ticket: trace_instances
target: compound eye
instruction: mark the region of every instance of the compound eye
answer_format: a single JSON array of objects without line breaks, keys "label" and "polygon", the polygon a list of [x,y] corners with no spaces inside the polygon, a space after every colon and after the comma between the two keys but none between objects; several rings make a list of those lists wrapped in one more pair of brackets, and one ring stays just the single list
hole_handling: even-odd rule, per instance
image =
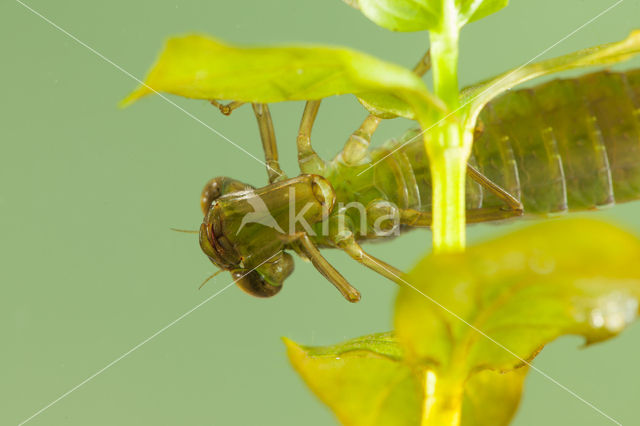
[{"label": "compound eye", "polygon": [[202,192],[201,197],[201,208],[204,214],[206,215],[210,208],[213,201],[220,197],[222,194],[223,183],[226,178],[222,177],[217,177],[208,181],[205,186]]},{"label": "compound eye", "polygon": [[247,272],[247,270],[241,269],[231,271],[232,277],[237,285],[245,292],[253,296],[262,298],[271,297],[278,293],[281,289],[283,285],[273,285],[269,283],[256,271]]},{"label": "compound eye", "polygon": [[252,189],[255,189],[251,186],[236,180],[226,177],[215,177],[207,182],[201,194],[201,208],[204,214],[207,215],[213,202],[220,197],[230,193]]}]

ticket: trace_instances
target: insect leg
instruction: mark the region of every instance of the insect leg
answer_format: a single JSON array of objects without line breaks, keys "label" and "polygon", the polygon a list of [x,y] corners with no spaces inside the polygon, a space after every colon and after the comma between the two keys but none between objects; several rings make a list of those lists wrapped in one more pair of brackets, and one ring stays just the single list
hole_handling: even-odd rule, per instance
[{"label": "insect leg", "polygon": [[[466,223],[474,223],[506,219],[523,215],[524,210],[521,202],[498,185],[485,176],[472,166],[468,165],[468,174],[474,181],[478,182],[481,186],[495,195],[505,202],[506,206],[486,207],[474,209],[470,209],[466,211]],[[432,220],[431,212],[424,212],[412,209],[400,209],[400,220],[403,225],[419,227],[427,227],[431,226]]]},{"label": "insect leg", "polygon": [[[483,217],[490,217],[484,220],[496,220],[511,217],[520,216],[523,214],[524,210],[522,203],[512,195],[480,172],[472,166],[468,164],[467,168],[467,172],[470,177],[484,188],[494,194],[503,201],[505,202],[507,208],[495,208],[493,209],[485,208],[469,210],[467,213],[468,217],[475,210],[479,210],[477,213],[478,218]],[[485,209],[485,212],[480,212]]]},{"label": "insect leg", "polygon": [[428,72],[431,68],[431,60],[430,49],[429,49],[414,67],[413,70],[414,73],[421,77]]},{"label": "insect leg", "polygon": [[369,268],[375,272],[396,283],[402,285],[403,281],[402,280],[405,275],[402,271],[375,257],[365,252],[362,247],[356,242],[352,232],[348,237],[338,241],[336,241],[336,245],[347,253],[351,257],[358,262]]},{"label": "insect leg", "polygon": [[374,115],[370,114],[364,121],[358,130],[355,131],[348,139],[341,153],[342,160],[349,165],[355,165],[361,162],[367,156],[368,150],[372,136],[382,119]]},{"label": "insect leg", "polygon": [[301,172],[307,174],[314,174],[323,175],[325,170],[325,163],[312,148],[310,140],[311,131],[320,105],[320,100],[307,101],[303,114],[297,139],[298,157],[298,161]]},{"label": "insect leg", "polygon": [[[377,129],[382,119],[372,114],[369,114],[359,128],[350,137],[347,141],[341,153],[342,160],[349,165],[355,165],[362,161],[366,156],[370,143],[372,135]],[[431,57],[429,49],[413,68],[413,72],[419,76],[423,76],[431,67]]]},{"label": "insect leg", "polygon": [[278,153],[275,133],[270,112],[267,104],[251,103],[256,117],[264,151],[269,182],[272,183],[277,180],[286,179],[286,176],[281,169],[278,160]]},{"label": "insect leg", "polygon": [[360,300],[360,294],[357,289],[350,285],[346,279],[325,259],[306,233],[301,233],[295,236],[298,248],[312,263],[316,269],[340,291],[347,301],[352,302],[356,302]]},{"label": "insect leg", "polygon": [[[500,220],[506,219],[521,215],[522,213],[510,209],[506,209],[502,207],[492,207],[490,208],[485,208],[471,209],[466,211],[466,223],[476,223]],[[424,212],[413,209],[402,209],[400,212],[400,220],[401,224],[412,227],[431,227],[432,221],[432,212]]]},{"label": "insect leg", "polygon": [[222,104],[220,103],[215,100],[210,100],[210,103],[214,106],[218,108],[222,114],[226,115],[230,115],[232,111],[241,106],[245,104],[245,102],[237,101],[232,101],[231,103],[227,104]]},{"label": "insect leg", "polygon": [[412,227],[430,227],[432,223],[432,212],[425,212],[414,209],[400,209],[400,223],[407,226]]}]

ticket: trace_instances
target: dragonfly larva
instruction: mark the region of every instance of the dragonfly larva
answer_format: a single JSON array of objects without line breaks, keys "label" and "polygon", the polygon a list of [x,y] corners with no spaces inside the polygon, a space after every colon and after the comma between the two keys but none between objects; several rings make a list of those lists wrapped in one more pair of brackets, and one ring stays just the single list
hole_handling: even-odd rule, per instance
[{"label": "dragonfly larva", "polygon": [[[375,149],[369,149],[369,142],[381,119],[370,115],[348,140],[342,152],[331,161],[324,162],[312,148],[309,135],[321,101],[308,101],[304,111],[297,142],[300,175],[288,180],[279,166],[274,130],[268,107],[262,104],[253,104],[263,144],[270,185],[257,189],[228,177],[214,178],[204,188],[201,204],[205,217],[200,230],[200,246],[215,265],[230,272],[238,285],[250,294],[264,298],[276,294],[293,270],[292,250],[307,259],[351,302],[359,300],[359,293],[321,254],[318,248],[331,247],[342,249],[354,259],[397,283],[402,272],[366,253],[359,243],[388,236],[399,229],[430,226],[431,220],[431,183],[427,155],[418,130]],[[589,209],[640,198],[640,69],[623,73],[599,72],[572,79],[557,80],[529,89],[510,92],[489,103],[479,117],[467,181],[467,222],[479,222],[504,219],[525,214],[540,214]]]}]

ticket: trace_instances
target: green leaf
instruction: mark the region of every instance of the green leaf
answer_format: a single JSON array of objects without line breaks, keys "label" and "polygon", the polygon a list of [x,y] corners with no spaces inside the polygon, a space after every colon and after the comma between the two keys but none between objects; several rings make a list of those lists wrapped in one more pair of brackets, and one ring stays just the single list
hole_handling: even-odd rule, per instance
[{"label": "green leaf", "polygon": [[439,1],[411,0],[345,0],[346,3],[355,8],[360,10],[365,16],[378,25],[389,30],[394,31],[407,32],[429,30],[438,26],[440,19],[439,17],[440,13],[436,8],[440,7]]},{"label": "green leaf", "polygon": [[398,337],[412,363],[432,368],[443,374],[464,377],[475,371],[487,369],[508,371],[535,357],[544,345],[562,335],[575,334],[584,336],[588,344],[615,336],[637,317],[640,294],[640,240],[612,225],[592,220],[574,219],[547,222],[471,248],[465,254],[429,256],[419,263],[410,275],[409,282],[416,288],[402,287],[398,296],[395,321]]},{"label": "green leaf", "polygon": [[365,337],[327,348],[312,348],[300,346],[285,338],[288,355],[292,364],[311,389],[324,403],[330,407],[343,425],[354,426],[413,426],[420,423],[421,392],[420,387],[409,366],[398,361],[399,348],[389,333],[384,333]]},{"label": "green leaf", "polygon": [[[350,426],[414,426],[420,423],[424,395],[421,385],[423,373],[417,373],[403,360],[402,351],[391,333],[380,333],[355,339],[331,347],[304,347],[284,338],[291,363],[315,394],[332,409],[342,424]],[[496,426],[507,425],[515,412],[519,403],[523,382],[527,369],[523,368],[504,374],[486,370],[476,375],[466,382],[462,414],[462,426]]]},{"label": "green leaf", "polygon": [[[392,332],[383,332],[355,338],[337,345],[321,347],[305,347],[307,355],[314,356],[338,356],[350,352],[364,351],[369,352],[386,357],[392,360],[397,361],[403,358],[403,350],[398,346],[397,341]],[[284,340],[288,347],[293,343],[288,339],[285,338]]]},{"label": "green leaf", "polygon": [[349,5],[362,11],[365,16],[378,25],[392,31],[410,32],[427,30],[441,32],[445,27],[446,11],[451,5],[456,13],[456,25],[459,29],[465,24],[485,17],[507,6],[509,0],[343,0]]},{"label": "green leaf", "polygon": [[473,22],[479,20],[500,10],[508,5],[509,0],[485,0],[472,2],[474,1],[465,2],[466,6],[463,16],[468,16],[468,20],[467,23]]},{"label": "green leaf", "polygon": [[584,67],[613,64],[627,60],[640,53],[640,30],[635,30],[624,40],[585,49],[555,58],[523,66],[505,73],[489,80],[466,89],[463,94],[462,102],[467,104],[469,121],[468,126],[473,127],[479,113],[487,103],[502,93],[524,82],[543,76],[567,70]]},{"label": "green leaf", "polygon": [[358,101],[372,114],[384,119],[390,119],[398,117],[404,117],[412,120],[415,119],[415,113],[411,106],[401,99],[391,94],[378,93],[373,93],[369,94],[363,94],[358,97]]},{"label": "green leaf", "polygon": [[423,81],[407,69],[346,48],[301,46],[283,47],[236,47],[201,35],[190,35],[170,39],[147,77],[146,82],[127,97],[121,105],[127,105],[140,98],[155,91],[169,93],[195,99],[228,99],[237,101],[266,103],[293,100],[308,100],[349,93],[356,94],[391,93],[408,103],[424,117],[431,112],[443,109],[442,103],[429,93]]},{"label": "green leaf", "polygon": [[508,425],[517,411],[520,402],[525,378],[528,372],[528,368],[524,367],[508,372],[502,373],[489,370],[481,371],[471,376],[464,385],[465,390],[463,399],[461,421],[461,426],[497,426]]}]

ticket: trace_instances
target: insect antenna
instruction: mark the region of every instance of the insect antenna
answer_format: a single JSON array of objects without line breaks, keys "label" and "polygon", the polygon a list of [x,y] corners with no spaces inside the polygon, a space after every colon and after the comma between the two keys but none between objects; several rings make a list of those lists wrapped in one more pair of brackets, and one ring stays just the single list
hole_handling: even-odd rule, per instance
[{"label": "insect antenna", "polygon": [[171,228],[169,229],[175,232],[185,233],[194,234],[198,234],[199,232],[200,231],[192,230],[188,230],[173,228]]},{"label": "insect antenna", "polygon": [[204,280],[200,286],[197,288],[200,289],[209,281],[216,276],[222,272],[224,272],[224,269],[221,269],[212,274]]}]

